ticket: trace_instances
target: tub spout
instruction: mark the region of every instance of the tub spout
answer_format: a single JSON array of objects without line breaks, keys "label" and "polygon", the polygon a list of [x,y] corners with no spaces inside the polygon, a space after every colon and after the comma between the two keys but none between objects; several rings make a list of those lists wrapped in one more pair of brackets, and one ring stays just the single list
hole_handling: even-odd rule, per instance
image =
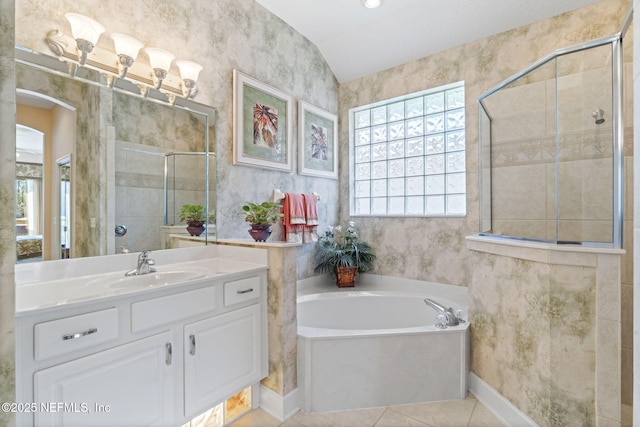
[{"label": "tub spout", "polygon": [[447,328],[449,326],[455,326],[466,321],[454,313],[452,308],[446,308],[440,304],[433,300],[429,298],[425,298],[424,301],[427,306],[432,308],[436,311],[438,316],[438,320],[436,324],[436,327],[443,329]]}]

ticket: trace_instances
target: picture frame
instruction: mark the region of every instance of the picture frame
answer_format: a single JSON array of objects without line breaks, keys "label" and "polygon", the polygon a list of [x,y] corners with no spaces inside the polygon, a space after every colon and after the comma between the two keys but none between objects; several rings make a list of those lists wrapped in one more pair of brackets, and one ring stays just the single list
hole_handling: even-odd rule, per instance
[{"label": "picture frame", "polygon": [[233,164],[291,172],[293,171],[292,147],[293,125],[293,96],[281,90],[259,81],[239,71],[233,69]]},{"label": "picture frame", "polygon": [[335,179],[338,179],[337,126],[337,115],[328,112],[299,99],[298,107],[298,174]]}]

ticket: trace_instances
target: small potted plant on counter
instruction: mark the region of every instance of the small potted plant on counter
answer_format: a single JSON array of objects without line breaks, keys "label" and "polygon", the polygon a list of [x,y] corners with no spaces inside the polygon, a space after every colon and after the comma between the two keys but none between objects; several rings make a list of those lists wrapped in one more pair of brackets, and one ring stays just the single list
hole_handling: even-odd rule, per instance
[{"label": "small potted plant on counter", "polygon": [[356,231],[354,222],[349,222],[347,227],[338,226],[329,228],[324,235],[320,237],[316,247],[316,251],[314,255],[315,267],[316,272],[324,273],[331,272],[335,273],[338,287],[353,287],[355,284],[355,277],[358,272],[365,272],[371,270],[376,257],[373,250],[369,244],[359,239]]},{"label": "small potted plant on counter", "polygon": [[206,218],[204,207],[201,205],[184,204],[181,208],[179,212],[179,216],[180,220],[187,223],[187,230],[191,236],[200,236],[204,230],[204,225]]},{"label": "small potted plant on counter", "polygon": [[282,204],[271,202],[263,202],[259,204],[248,202],[242,206],[242,211],[241,213],[245,215],[245,220],[251,224],[251,229],[247,231],[253,237],[255,241],[266,241],[272,233],[271,225],[278,221],[281,217],[285,216],[281,212]]}]

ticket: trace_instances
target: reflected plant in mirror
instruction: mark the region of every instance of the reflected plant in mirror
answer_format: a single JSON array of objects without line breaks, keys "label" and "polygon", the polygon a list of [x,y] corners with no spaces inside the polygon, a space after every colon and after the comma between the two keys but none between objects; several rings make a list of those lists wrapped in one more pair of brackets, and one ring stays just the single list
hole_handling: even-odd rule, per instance
[{"label": "reflected plant in mirror", "polygon": [[181,208],[179,212],[180,220],[187,223],[187,230],[191,236],[200,236],[205,229],[204,225],[206,221],[206,216],[205,211],[203,206],[201,205],[184,204]]}]

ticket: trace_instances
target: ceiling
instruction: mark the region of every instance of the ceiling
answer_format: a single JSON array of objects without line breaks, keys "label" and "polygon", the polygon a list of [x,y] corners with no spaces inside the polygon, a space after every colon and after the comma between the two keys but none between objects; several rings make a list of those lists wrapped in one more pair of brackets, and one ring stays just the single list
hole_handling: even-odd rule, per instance
[{"label": "ceiling", "polygon": [[317,46],[340,83],[352,80],[425,57],[444,50],[538,21],[597,2],[599,0],[382,0],[382,5],[376,9],[366,9],[359,0],[255,0],[260,4],[282,19]]}]

